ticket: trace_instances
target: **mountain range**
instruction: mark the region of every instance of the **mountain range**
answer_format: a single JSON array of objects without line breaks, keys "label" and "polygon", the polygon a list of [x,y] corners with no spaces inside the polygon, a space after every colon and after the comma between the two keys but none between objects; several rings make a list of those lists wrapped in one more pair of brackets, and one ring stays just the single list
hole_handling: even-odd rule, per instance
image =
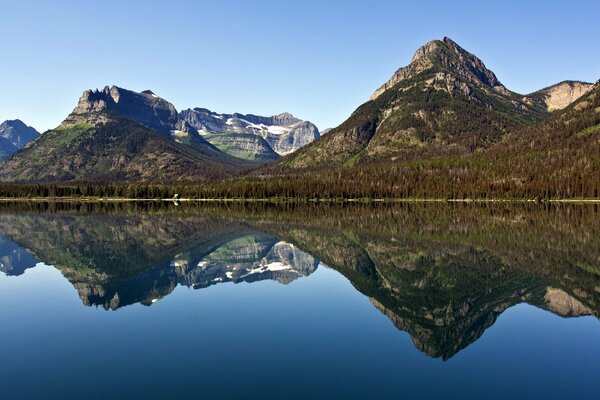
[{"label": "mountain range", "polygon": [[[7,159],[0,167],[4,180],[45,182],[52,181],[147,181],[160,182],[190,179],[199,180],[220,179],[237,175],[260,162],[279,158],[279,152],[287,153],[307,142],[319,137],[319,132],[313,124],[299,120],[287,113],[271,117],[211,114],[208,118],[196,109],[178,113],[172,104],[148,90],[139,93],[114,86],[100,90],[85,90],[72,113],[56,128],[45,133],[26,148]],[[210,122],[219,118],[225,118],[222,124]]]},{"label": "mountain range", "polygon": [[320,137],[319,129],[311,122],[299,120],[287,112],[270,117],[237,114],[218,114],[207,109],[195,108],[185,110],[180,113],[180,118],[195,129],[207,140],[226,153],[245,159],[263,161],[273,161],[284,155],[289,154]]},{"label": "mountain range", "polygon": [[599,143],[597,139],[600,123],[600,85],[577,81],[564,81],[529,94],[520,94],[508,89],[482,61],[446,36],[441,40],[432,40],[417,50],[409,64],[399,69],[339,126],[322,135],[314,124],[298,119],[287,113],[266,117],[249,114],[220,114],[204,108],[188,109],[178,112],[172,104],[150,91],[135,92],[114,86],[83,93],[77,106],[59,127],[44,134],[0,164],[0,172],[6,181],[29,182],[92,181],[109,182],[203,182],[242,177],[207,190],[207,196],[236,196],[365,197],[528,197],[597,197],[600,187]]}]

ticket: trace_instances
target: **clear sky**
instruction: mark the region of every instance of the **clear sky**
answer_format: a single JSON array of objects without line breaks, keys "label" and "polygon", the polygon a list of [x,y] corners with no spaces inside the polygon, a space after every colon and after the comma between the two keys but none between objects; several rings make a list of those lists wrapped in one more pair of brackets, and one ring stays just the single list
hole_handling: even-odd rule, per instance
[{"label": "clear sky", "polygon": [[407,64],[417,48],[429,40],[449,36],[469,51],[478,55],[510,90],[527,93],[566,79],[597,81],[600,77],[600,1],[459,1],[329,1],[325,0],[271,1],[152,1],[148,0],[94,1],[52,1],[0,0],[0,121],[18,118],[42,131],[57,126],[74,107],[83,90],[112,84],[138,91],[149,89],[173,103],[179,110],[190,107],[204,107],[222,113],[238,112],[271,115],[286,111],[315,123],[322,129],[338,125],[399,67]]}]

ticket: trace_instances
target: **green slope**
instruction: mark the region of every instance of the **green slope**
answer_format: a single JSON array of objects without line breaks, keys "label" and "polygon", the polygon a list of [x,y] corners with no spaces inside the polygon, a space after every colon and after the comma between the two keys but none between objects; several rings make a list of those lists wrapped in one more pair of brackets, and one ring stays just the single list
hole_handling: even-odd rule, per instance
[{"label": "green slope", "polygon": [[28,182],[70,181],[172,181],[190,179],[210,179],[228,177],[241,170],[245,166],[243,162],[220,152],[211,145],[196,143],[191,146],[176,143],[167,136],[144,127],[137,123],[110,113],[110,122],[93,124],[82,122],[68,126],[63,126],[43,134],[32,146],[17,153],[0,164],[0,171],[5,181]]}]

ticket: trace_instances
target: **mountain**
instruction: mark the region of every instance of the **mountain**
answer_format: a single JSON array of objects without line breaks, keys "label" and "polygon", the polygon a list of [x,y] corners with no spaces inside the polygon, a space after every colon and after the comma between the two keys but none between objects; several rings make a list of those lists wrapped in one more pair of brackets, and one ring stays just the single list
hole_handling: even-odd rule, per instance
[{"label": "mountain", "polygon": [[37,182],[60,181],[171,181],[190,179],[209,179],[226,177],[238,173],[247,163],[225,154],[203,139],[195,129],[178,120],[178,114],[173,105],[150,91],[139,93],[113,86],[98,90],[88,90],[84,92],[74,110],[58,128],[45,133],[36,141],[0,164],[0,172],[6,181],[33,181]]},{"label": "mountain", "polygon": [[410,64],[396,71],[390,79],[373,93],[370,100],[358,108],[346,121],[319,140],[280,161],[279,165],[295,168],[306,168],[338,166],[384,160],[397,161],[459,155],[466,154],[489,147],[500,140],[506,133],[519,127],[535,123],[547,117],[548,111],[538,104],[529,104],[523,101],[523,96],[508,90],[484,64],[481,60],[447,37],[442,40],[432,40],[416,51]]},{"label": "mountain", "polygon": [[564,81],[527,95],[523,99],[524,102],[528,104],[547,109],[549,111],[554,111],[563,109],[588,92],[592,89],[593,85],[592,83],[577,81]]},{"label": "mountain", "polygon": [[319,138],[320,134],[316,126],[310,122],[301,120],[288,113],[284,113],[269,117],[253,115],[231,114],[219,114],[203,108],[186,109],[180,113],[179,117],[201,133],[204,138],[221,150],[227,153],[240,158],[265,162],[277,159],[282,155],[291,153]]},{"label": "mountain", "polygon": [[0,124],[0,160],[6,158],[29,143],[40,135],[38,131],[33,128],[26,125],[21,120],[15,119],[17,120],[8,120]]}]

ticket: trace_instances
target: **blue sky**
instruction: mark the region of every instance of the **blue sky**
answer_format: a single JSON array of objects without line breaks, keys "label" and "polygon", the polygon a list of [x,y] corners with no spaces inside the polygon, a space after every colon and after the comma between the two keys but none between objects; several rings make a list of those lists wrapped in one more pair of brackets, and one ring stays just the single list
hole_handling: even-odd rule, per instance
[{"label": "blue sky", "polygon": [[0,8],[0,120],[19,118],[41,131],[57,126],[74,107],[83,90],[112,84],[138,91],[149,89],[173,103],[179,110],[190,107],[203,107],[220,112],[235,112],[271,115],[286,111],[317,124],[321,129],[338,125],[399,67],[407,64],[417,48],[429,40],[449,36],[465,48],[479,56],[509,89],[523,94],[566,79],[597,81],[600,77],[600,1],[583,1],[365,1],[226,1],[49,1],[1,0]]}]

